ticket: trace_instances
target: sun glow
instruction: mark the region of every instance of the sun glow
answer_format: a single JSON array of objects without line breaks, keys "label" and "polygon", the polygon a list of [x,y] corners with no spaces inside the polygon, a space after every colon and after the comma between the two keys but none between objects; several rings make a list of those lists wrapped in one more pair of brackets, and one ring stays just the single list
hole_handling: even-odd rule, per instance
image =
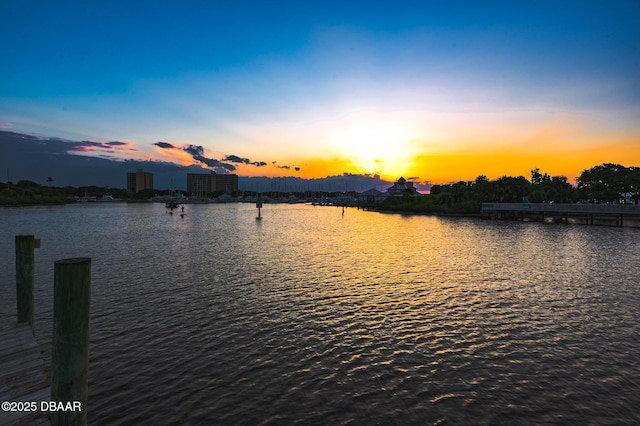
[{"label": "sun glow", "polygon": [[378,174],[384,177],[396,178],[404,174],[412,162],[415,153],[410,144],[413,136],[409,127],[399,122],[388,121],[376,121],[367,119],[350,122],[336,130],[331,136],[332,141],[343,155],[350,159],[354,167],[359,173]]}]

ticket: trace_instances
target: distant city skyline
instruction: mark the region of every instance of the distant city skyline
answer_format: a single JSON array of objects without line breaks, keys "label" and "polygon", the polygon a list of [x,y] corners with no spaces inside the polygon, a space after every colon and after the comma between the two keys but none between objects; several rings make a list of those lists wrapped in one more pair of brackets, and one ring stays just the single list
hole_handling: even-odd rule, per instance
[{"label": "distant city skyline", "polygon": [[[246,176],[280,176],[316,179],[339,175],[376,176],[390,183],[403,176],[424,184],[476,179],[481,173],[493,180],[501,175],[526,175],[534,168],[573,179],[584,169],[607,161],[628,166],[640,164],[640,5],[637,1],[423,2],[203,2],[191,0],[183,2],[132,3],[110,2],[7,2],[1,9],[5,18],[0,34],[3,65],[0,69],[0,129],[54,141],[58,137],[75,157],[95,158],[96,175],[107,160],[157,163],[167,176],[175,170],[204,168]],[[0,168],[26,167],[8,160],[7,146],[0,145]]]},{"label": "distant city skyline", "polygon": [[[29,180],[42,185],[63,186],[92,186],[118,188],[127,188],[127,174],[134,173],[139,169],[153,174],[154,189],[174,189],[182,191],[187,190],[187,175],[191,173],[210,174],[211,170],[203,168],[197,165],[185,166],[165,161],[150,161],[122,160],[74,154],[83,151],[85,146],[93,146],[93,142],[66,141],[59,139],[40,138],[14,132],[0,131],[0,165],[4,174],[0,179],[0,182],[9,181],[16,183],[21,180]],[[270,191],[362,191],[373,188],[379,189],[391,186],[392,182],[384,181],[378,176],[344,174],[337,176],[328,176],[323,178],[307,179],[294,176],[256,177],[239,176],[239,189],[263,192]],[[420,189],[427,190],[429,186],[421,185]]]}]

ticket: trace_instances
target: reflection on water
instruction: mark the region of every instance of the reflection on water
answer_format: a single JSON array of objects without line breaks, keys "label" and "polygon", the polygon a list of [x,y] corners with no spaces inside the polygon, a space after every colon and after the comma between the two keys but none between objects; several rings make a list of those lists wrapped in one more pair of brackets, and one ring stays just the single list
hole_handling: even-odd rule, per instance
[{"label": "reflection on water", "polygon": [[483,221],[473,219],[391,215],[299,205],[264,205],[261,222],[253,205],[187,205],[185,218],[167,213],[163,205],[120,204],[0,209],[3,260],[2,290],[11,296],[0,305],[5,313],[14,309],[13,234],[32,233],[43,241],[36,253],[37,332],[45,340],[51,333],[53,260],[84,255],[93,259],[89,421],[93,424],[171,423],[210,424],[334,424],[371,422],[375,424],[596,423],[634,424],[640,421],[640,338],[637,314],[640,303],[640,237],[637,229]]}]

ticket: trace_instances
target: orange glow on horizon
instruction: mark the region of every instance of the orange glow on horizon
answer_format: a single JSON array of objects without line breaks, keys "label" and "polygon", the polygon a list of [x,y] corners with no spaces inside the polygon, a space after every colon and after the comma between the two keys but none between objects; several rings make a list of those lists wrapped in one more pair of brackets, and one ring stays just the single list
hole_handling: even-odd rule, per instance
[{"label": "orange glow on horizon", "polygon": [[292,176],[309,179],[340,175],[346,173],[368,175],[378,174],[385,181],[396,181],[400,176],[417,177],[422,181],[426,180],[434,184],[444,184],[461,180],[470,182],[482,174],[493,180],[503,176],[523,176],[529,180],[531,170],[536,168],[552,176],[566,176],[569,181],[573,183],[583,170],[605,163],[616,163],[625,166],[640,166],[640,143],[632,138],[603,145],[547,149],[543,148],[535,149],[535,143],[500,149],[473,149],[450,151],[426,152],[415,155],[409,162],[393,167],[394,173],[372,173],[358,166],[351,159],[338,156],[328,159],[316,157],[296,160],[295,164],[300,167],[300,171],[281,169],[270,164],[260,168],[248,165],[239,165],[234,173],[245,176],[265,176],[269,177]]},{"label": "orange glow on horizon", "polygon": [[[283,165],[270,163],[262,167],[256,167],[252,165],[240,164],[235,164],[237,168],[232,173],[244,176],[285,177],[285,176],[298,177],[307,179],[322,178],[329,176],[341,175],[345,172],[355,173],[353,162],[335,157],[331,159],[314,158],[300,159],[282,162]],[[299,171],[294,170],[299,167]]]},{"label": "orange glow on horizon", "polygon": [[161,156],[169,161],[179,164],[183,166],[189,166],[195,164],[200,164],[203,168],[207,168],[207,166],[202,164],[195,160],[192,155],[180,149],[164,149],[159,147],[155,147],[155,151],[161,155]]},{"label": "orange glow on horizon", "polygon": [[565,176],[573,184],[582,171],[603,163],[616,163],[627,167],[640,165],[640,146],[637,142],[623,141],[604,145],[565,150],[560,148],[550,152],[543,150],[534,153],[529,145],[511,150],[452,152],[418,156],[416,160],[419,169],[412,170],[412,174],[416,174],[422,176],[435,184],[442,184],[461,180],[470,181],[483,174],[492,180],[504,176],[523,176],[529,179],[531,169],[539,168],[541,172],[554,176]]},{"label": "orange glow on horizon", "polygon": [[[633,130],[619,130],[607,125],[601,128],[595,119],[590,121],[581,116],[556,115],[536,118],[536,124],[527,124],[523,113],[518,112],[505,118],[505,125],[497,124],[494,114],[464,117],[466,125],[455,125],[455,116],[442,116],[443,120],[425,122],[422,129],[407,123],[407,130],[401,126],[407,122],[395,118],[360,116],[334,122],[322,123],[324,127],[304,129],[310,133],[297,134],[295,143],[288,139],[258,139],[249,149],[234,151],[238,156],[252,159],[250,163],[232,163],[236,168],[232,173],[242,176],[289,177],[315,179],[347,174],[377,176],[386,181],[394,182],[401,176],[422,182],[427,181],[433,184],[475,180],[481,174],[492,180],[504,176],[523,176],[528,179],[533,168],[553,176],[565,176],[573,184],[583,170],[605,163],[616,163],[626,166],[640,166],[640,135]],[[165,158],[183,165],[197,164],[206,170],[210,167],[193,159],[192,155],[181,149],[155,149]],[[218,146],[213,156],[210,152],[204,156],[225,160]],[[252,164],[253,160],[263,160],[267,165],[259,166]],[[376,124],[374,118],[379,118],[381,122]]]}]

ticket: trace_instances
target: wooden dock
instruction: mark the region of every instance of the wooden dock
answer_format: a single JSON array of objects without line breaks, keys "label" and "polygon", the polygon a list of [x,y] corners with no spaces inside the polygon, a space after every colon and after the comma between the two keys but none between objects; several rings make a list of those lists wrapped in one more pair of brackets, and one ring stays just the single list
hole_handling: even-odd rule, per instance
[{"label": "wooden dock", "polygon": [[35,411],[7,411],[3,409],[0,413],[0,425],[50,425],[49,412],[40,410],[41,401],[50,401],[50,367],[45,361],[44,350],[34,337],[30,325],[27,323],[0,325],[0,402],[35,402]]},{"label": "wooden dock", "polygon": [[607,223],[617,226],[623,226],[626,219],[631,219],[636,221],[640,220],[640,205],[616,204],[574,204],[552,203],[482,203],[482,215],[498,219],[519,219],[523,220],[526,218],[545,222],[545,218],[551,218],[556,222],[568,223],[569,218],[592,225],[596,222]]},{"label": "wooden dock", "polygon": [[64,259],[54,262],[54,294],[53,337],[49,362],[44,350],[34,337],[35,318],[34,313],[34,249],[40,247],[40,242],[32,235],[17,235],[15,239],[16,247],[16,284],[17,322],[9,321],[0,316],[1,324],[8,323],[0,328],[0,402],[3,408],[0,412],[0,425],[37,425],[44,424],[67,425],[87,425],[87,408],[89,353],[91,258],[76,258]]}]

